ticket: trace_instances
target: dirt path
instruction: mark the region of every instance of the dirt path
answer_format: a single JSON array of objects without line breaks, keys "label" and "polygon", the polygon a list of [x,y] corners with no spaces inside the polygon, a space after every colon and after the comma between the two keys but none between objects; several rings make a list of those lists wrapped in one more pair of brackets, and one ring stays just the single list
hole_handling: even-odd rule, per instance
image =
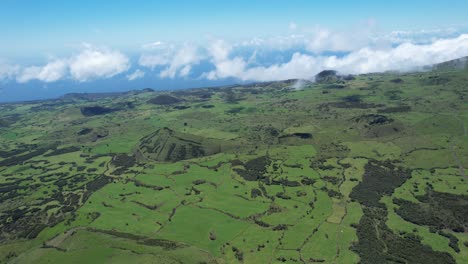
[{"label": "dirt path", "polygon": [[46,242],[45,243],[46,246],[57,248],[61,248],[60,247],[64,241],[77,231],[80,230],[85,229],[85,227],[75,227],[60,234]]},{"label": "dirt path", "polygon": [[467,178],[464,171],[464,167],[462,163],[455,150],[455,146],[453,143],[450,148],[452,155],[454,159],[458,165],[460,173],[462,177]]},{"label": "dirt path", "polygon": [[454,118],[460,121],[463,128],[464,136],[468,136],[468,128],[465,124],[465,123],[460,117],[456,116]]},{"label": "dirt path", "polygon": [[[346,196],[342,198],[345,204],[344,211],[345,209],[345,211],[340,220],[337,231],[336,236],[337,241],[336,248],[336,254],[333,259],[333,263],[336,263],[337,260],[340,256],[341,251],[341,247],[342,245],[338,242],[342,240],[343,234],[343,230],[344,220],[346,217],[348,213],[348,202],[345,200],[349,197]],[[341,174],[342,178],[338,186],[339,191],[343,194],[341,188],[344,182],[346,182],[345,168],[343,164],[340,162],[344,159],[340,159],[336,161],[341,167]]]},{"label": "dirt path", "polygon": [[[459,168],[460,173],[463,178],[467,178],[467,176],[465,174],[464,167],[462,162],[458,156],[455,150],[456,145],[453,142],[450,147],[450,150],[453,158],[457,164]],[[468,128],[465,124],[464,120],[462,119],[458,116],[455,116],[453,117],[459,121],[460,121],[461,125],[463,129],[463,136],[461,137],[467,137],[468,135]],[[453,139],[452,137],[451,141]]]}]

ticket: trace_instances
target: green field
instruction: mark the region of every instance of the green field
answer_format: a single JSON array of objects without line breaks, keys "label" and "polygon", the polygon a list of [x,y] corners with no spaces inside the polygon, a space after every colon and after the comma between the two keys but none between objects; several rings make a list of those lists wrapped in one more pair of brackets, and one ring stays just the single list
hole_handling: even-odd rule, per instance
[{"label": "green field", "polygon": [[148,89],[112,95],[68,96],[60,99],[0,105],[0,263],[379,263],[468,263],[468,70],[437,67],[432,71],[409,73],[381,73],[332,78],[322,82],[307,82],[302,89],[294,89],[295,80],[214,88],[205,88],[162,93]]}]

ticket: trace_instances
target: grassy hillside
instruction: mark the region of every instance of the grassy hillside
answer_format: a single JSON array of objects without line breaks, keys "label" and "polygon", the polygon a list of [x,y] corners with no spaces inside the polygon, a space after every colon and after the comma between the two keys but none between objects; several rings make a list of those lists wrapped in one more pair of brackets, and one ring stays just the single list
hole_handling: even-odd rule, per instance
[{"label": "grassy hillside", "polygon": [[87,95],[72,94],[56,100],[0,105],[0,263],[358,263],[468,263],[468,174],[468,71],[457,62],[448,62],[425,72],[373,74],[341,77],[330,71],[323,73],[318,83],[303,82],[300,90],[295,80],[248,85],[157,93],[149,89],[121,94]]}]

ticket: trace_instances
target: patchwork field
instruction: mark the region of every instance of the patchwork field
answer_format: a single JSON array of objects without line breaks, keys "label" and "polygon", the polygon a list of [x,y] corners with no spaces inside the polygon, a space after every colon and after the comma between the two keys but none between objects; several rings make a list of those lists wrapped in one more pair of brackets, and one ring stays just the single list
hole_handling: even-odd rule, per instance
[{"label": "patchwork field", "polygon": [[468,263],[468,106],[468,72],[442,64],[430,71],[413,73],[381,73],[341,77],[332,72],[324,72],[316,83],[307,82],[298,90],[295,80],[214,88],[160,92],[149,89],[117,94],[75,94],[53,100],[0,105],[0,263],[326,263]]}]

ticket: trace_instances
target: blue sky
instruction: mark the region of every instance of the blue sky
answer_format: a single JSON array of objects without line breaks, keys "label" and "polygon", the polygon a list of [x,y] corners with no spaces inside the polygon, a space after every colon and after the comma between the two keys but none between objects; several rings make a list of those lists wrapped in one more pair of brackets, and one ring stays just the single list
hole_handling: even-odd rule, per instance
[{"label": "blue sky", "polygon": [[[357,73],[410,67],[465,55],[468,1],[456,0],[450,1],[428,0],[356,1],[210,1],[62,1],[2,0],[0,6],[0,101],[52,97],[68,92],[101,90],[102,85],[117,86],[121,89],[143,88],[136,85],[176,88],[248,81],[261,81],[279,78],[308,78],[323,68],[335,68],[344,72]],[[409,63],[403,52],[416,52]],[[378,56],[383,61],[370,61],[369,55]]]},{"label": "blue sky", "polygon": [[214,35],[225,38],[242,38],[263,35],[272,35],[286,32],[291,21],[305,25],[321,25],[333,28],[338,28],[364,20],[374,19],[383,30],[395,30],[426,29],[455,26],[467,23],[468,1],[460,0],[444,1],[440,0],[386,1],[294,1],[244,1],[130,1],[70,1],[2,0],[0,4],[0,30],[3,42],[0,48],[0,54],[6,56],[26,54],[35,56],[39,52],[63,52],[84,41],[99,44],[113,45],[117,48],[133,50],[144,43],[159,39],[175,41],[198,40],[199,36]]}]

